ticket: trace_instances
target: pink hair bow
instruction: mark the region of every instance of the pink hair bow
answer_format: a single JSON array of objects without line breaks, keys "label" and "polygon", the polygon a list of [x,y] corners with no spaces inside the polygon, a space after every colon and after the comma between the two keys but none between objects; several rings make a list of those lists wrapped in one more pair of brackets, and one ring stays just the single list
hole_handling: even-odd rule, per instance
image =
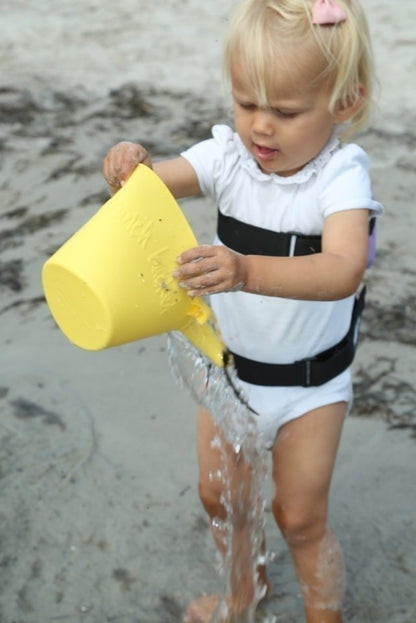
[{"label": "pink hair bow", "polygon": [[312,10],[312,23],[316,25],[335,24],[345,21],[348,17],[342,7],[333,0],[316,0]]}]

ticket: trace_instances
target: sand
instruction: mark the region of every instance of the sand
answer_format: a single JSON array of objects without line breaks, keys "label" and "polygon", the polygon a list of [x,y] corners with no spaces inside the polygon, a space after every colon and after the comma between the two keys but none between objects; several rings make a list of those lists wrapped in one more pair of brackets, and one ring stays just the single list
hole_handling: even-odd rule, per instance
[{"label": "sand", "polygon": [[[219,67],[221,36],[234,1],[167,0],[157,7],[148,2],[127,0],[119,7],[107,0],[75,0],[56,3],[40,0],[33,6],[19,0],[2,3],[0,114],[0,495],[0,623],[85,622],[176,623],[192,597],[220,588],[207,521],[198,501],[195,447],[195,405],[185,389],[180,389],[170,371],[164,335],[98,353],[89,353],[72,346],[54,324],[43,297],[39,274],[44,261],[99,208],[108,196],[99,168],[106,150],[119,139],[142,140],[157,158],[172,155],[208,134],[212,123],[228,120],[229,106]],[[358,140],[369,151],[375,195],[387,208],[380,225],[377,262],[366,277],[369,293],[355,369],[355,404],[346,425],[333,484],[331,518],[345,551],[349,579],[344,619],[351,623],[413,623],[416,619],[416,432],[415,267],[415,94],[413,80],[416,62],[414,30],[416,11],[414,1],[365,0],[373,34],[380,81],[377,111],[369,129]],[[272,521],[267,481],[265,518],[269,549],[277,554],[269,569],[274,591],[261,616],[288,623],[302,621],[302,607],[287,552]],[[214,230],[215,208],[202,198],[181,204],[201,242],[210,242]]]}]

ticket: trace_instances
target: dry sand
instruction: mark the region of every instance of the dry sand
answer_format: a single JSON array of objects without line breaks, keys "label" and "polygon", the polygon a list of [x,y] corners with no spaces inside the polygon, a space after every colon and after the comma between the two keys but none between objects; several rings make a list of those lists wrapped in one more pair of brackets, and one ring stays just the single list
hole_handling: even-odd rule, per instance
[{"label": "dry sand", "polygon": [[[142,140],[157,158],[171,155],[207,134],[212,123],[227,119],[228,111],[219,66],[221,34],[234,1],[166,0],[156,7],[150,2],[126,0],[120,7],[107,0],[39,0],[35,3],[2,1],[0,116],[0,371],[0,623],[105,622],[140,623],[175,623],[192,597],[219,587],[209,530],[196,493],[195,406],[186,391],[179,389],[170,373],[164,335],[93,355],[73,347],[55,327],[44,301],[40,281],[41,266],[48,256],[107,200],[106,189],[100,173],[101,160],[109,146],[120,139]],[[381,84],[377,113],[369,130],[359,139],[371,157],[375,193],[387,208],[380,226],[378,261],[368,276],[369,292],[359,352],[355,364],[356,398],[352,416],[347,421],[333,487],[332,520],[344,546],[349,577],[345,620],[351,623],[412,623],[416,620],[415,293],[415,90],[415,1],[365,0],[372,28]],[[269,570],[275,589],[265,611],[277,622],[300,623],[302,610],[289,558],[273,523],[268,503],[265,516],[269,547],[277,555]],[[211,241],[216,209],[204,199],[184,201],[183,206],[201,243]]]}]

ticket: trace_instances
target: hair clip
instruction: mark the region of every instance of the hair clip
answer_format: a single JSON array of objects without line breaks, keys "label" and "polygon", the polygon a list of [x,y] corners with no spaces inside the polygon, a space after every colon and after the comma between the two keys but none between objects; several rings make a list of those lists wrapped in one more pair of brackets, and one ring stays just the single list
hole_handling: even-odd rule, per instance
[{"label": "hair clip", "polygon": [[315,25],[333,25],[345,21],[347,16],[343,8],[333,0],[316,0],[312,10],[312,23]]}]

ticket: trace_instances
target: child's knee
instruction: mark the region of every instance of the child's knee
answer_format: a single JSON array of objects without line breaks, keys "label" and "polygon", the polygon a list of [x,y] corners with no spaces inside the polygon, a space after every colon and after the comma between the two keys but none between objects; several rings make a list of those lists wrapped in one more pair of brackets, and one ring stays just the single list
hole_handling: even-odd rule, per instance
[{"label": "child's knee", "polygon": [[199,497],[204,508],[210,517],[217,517],[221,519],[225,519],[226,513],[222,501],[222,488],[220,483],[212,482],[202,479],[199,482]]},{"label": "child's knee", "polygon": [[284,538],[289,546],[299,546],[306,545],[314,541],[318,541],[322,539],[326,531],[327,519],[326,509],[314,507],[290,505],[286,506],[277,500],[273,500],[273,513],[278,526]]}]

